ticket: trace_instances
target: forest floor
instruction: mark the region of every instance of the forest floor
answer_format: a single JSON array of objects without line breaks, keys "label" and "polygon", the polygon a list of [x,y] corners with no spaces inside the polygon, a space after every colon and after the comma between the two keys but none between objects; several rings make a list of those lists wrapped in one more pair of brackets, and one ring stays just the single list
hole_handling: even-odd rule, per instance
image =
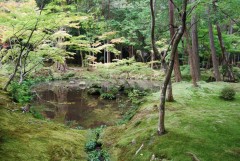
[{"label": "forest floor", "polygon": [[[22,113],[19,109],[19,105],[11,101],[6,93],[0,90],[0,160],[5,161],[20,161],[59,160],[86,160],[87,155],[84,150],[87,135],[88,131],[71,129],[63,125],[54,123],[50,121],[37,119],[33,117],[31,113]],[[1,79],[0,84],[5,83]],[[14,111],[15,108],[19,111]]]},{"label": "forest floor", "polygon": [[[200,160],[207,161],[237,161],[240,156],[240,130],[239,126],[240,122],[240,84],[236,83],[232,84],[220,82],[214,83],[199,82],[200,88],[193,88],[191,84],[186,82],[173,84],[173,89],[175,102],[166,104],[166,126],[167,134],[160,136],[157,135],[158,116],[158,108],[154,105],[159,105],[160,92],[157,92],[147,97],[147,102],[145,102],[131,121],[127,124],[119,126],[115,126],[107,128],[102,136],[102,141],[106,147],[110,147],[109,150],[114,160],[129,160],[134,161],[145,160],[149,160],[154,156],[159,159],[182,161],[192,160],[191,158],[193,155]],[[219,98],[220,90],[225,86],[231,86],[236,89],[238,93],[235,100],[231,101],[225,101]],[[136,153],[143,144],[142,148],[136,155]]]},{"label": "forest floor", "polygon": [[[158,109],[160,93],[158,92],[148,95],[145,102],[141,106],[134,117],[126,124],[108,127],[101,133],[100,140],[103,144],[103,148],[110,152],[111,160],[130,161],[148,161],[155,157],[159,160],[165,160],[190,161],[194,157],[204,161],[220,160],[225,161],[237,161],[240,156],[240,90],[240,83],[231,83],[217,82],[207,83],[203,81],[199,82],[199,88],[193,88],[190,82],[182,82],[173,84],[173,90],[175,102],[166,104],[166,124],[167,134],[160,136],[157,135],[158,114]],[[8,109],[19,109],[19,105],[12,102],[6,92],[0,92],[0,160],[86,160],[87,155],[84,150],[84,146],[87,140],[88,130],[79,130],[71,129],[63,125],[44,120],[34,119],[31,114],[18,111],[12,111]],[[75,68],[69,71],[66,75],[70,75],[76,78],[83,78],[94,79],[111,78],[111,79],[128,77],[135,78],[161,80],[162,76],[161,73],[136,65],[136,68],[128,67],[119,67],[99,68],[92,71]],[[220,90],[226,86],[232,86],[237,92],[236,99],[232,101],[225,101],[219,98]],[[0,81],[0,87],[7,81],[2,77]],[[139,70],[134,72],[130,71],[131,68]],[[55,73],[54,73],[58,78],[63,76]]]}]

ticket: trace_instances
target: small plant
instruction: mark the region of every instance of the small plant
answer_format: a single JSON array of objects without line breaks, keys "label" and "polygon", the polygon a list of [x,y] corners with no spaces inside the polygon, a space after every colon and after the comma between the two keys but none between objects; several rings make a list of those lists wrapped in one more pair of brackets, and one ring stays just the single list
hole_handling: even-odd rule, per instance
[{"label": "small plant", "polygon": [[17,82],[12,82],[9,89],[10,89],[10,94],[11,94],[14,101],[24,104],[24,103],[31,102],[29,101],[33,98],[31,96],[31,92],[29,88],[29,84],[28,82],[24,82],[21,84],[20,84]]},{"label": "small plant", "polygon": [[30,108],[30,113],[32,113],[33,117],[39,119],[43,120],[44,118],[44,116],[38,111],[34,108]]},{"label": "small plant", "polygon": [[137,104],[136,105],[140,104],[144,101],[142,97],[146,96],[148,94],[144,91],[138,90],[139,89],[136,89],[132,90],[132,91],[128,93],[128,95],[133,104]]},{"label": "small plant", "polygon": [[108,153],[106,151],[102,150],[95,150],[88,153],[88,160],[91,161],[102,161],[102,160],[106,161],[110,161],[110,157]]},{"label": "small plant", "polygon": [[124,115],[122,119],[118,122],[119,125],[124,124],[131,120],[134,116],[139,108],[139,106],[132,106]]},{"label": "small plant", "polygon": [[106,126],[101,126],[97,128],[92,130],[92,134],[94,134],[94,137],[85,144],[85,150],[88,154],[88,161],[108,161],[110,160],[110,156],[109,156],[108,152],[102,149],[102,143],[98,141],[98,140],[100,136],[100,134],[102,131]]},{"label": "small plant", "polygon": [[27,103],[31,101],[33,95],[32,94],[30,88],[31,90],[31,86],[40,82],[48,81],[50,79],[48,78],[40,77],[36,77],[38,78],[30,79],[24,81],[20,84],[17,82],[12,82],[9,87],[9,91],[11,96],[12,96],[13,100],[17,102],[22,104]]},{"label": "small plant", "polygon": [[233,88],[229,87],[224,87],[226,88],[223,88],[221,92],[220,97],[225,100],[233,100],[235,97],[236,92],[235,91]]},{"label": "small plant", "polygon": [[111,93],[102,93],[101,96],[101,98],[111,100],[116,99],[116,95],[115,95]]},{"label": "small plant", "polygon": [[75,73],[70,72],[65,74],[62,76],[63,81],[64,80],[69,80],[67,79],[71,78],[75,76]]},{"label": "small plant", "polygon": [[91,140],[87,142],[85,146],[85,150],[87,151],[91,151],[95,150],[97,144],[95,140]]}]

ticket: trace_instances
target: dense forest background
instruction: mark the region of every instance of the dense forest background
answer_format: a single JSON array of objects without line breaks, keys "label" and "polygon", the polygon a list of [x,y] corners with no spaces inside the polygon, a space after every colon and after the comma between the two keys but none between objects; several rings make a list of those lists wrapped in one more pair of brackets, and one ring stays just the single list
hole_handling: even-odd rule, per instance
[{"label": "dense forest background", "polygon": [[[88,1],[80,0],[66,0],[40,1],[1,1],[1,64],[8,64],[8,67],[19,66],[16,72],[21,72],[21,79],[28,75],[33,69],[40,69],[43,62],[56,63],[59,70],[63,71],[67,70],[67,64],[73,64],[81,66],[86,66],[95,62],[107,63],[133,57],[137,61],[151,63],[153,68],[157,68],[160,61],[160,57],[166,52],[171,51],[171,39],[181,20],[180,16],[181,1],[171,2],[166,0],[158,1],[154,1],[155,25],[155,31],[154,38],[159,51],[157,55],[152,49],[151,36],[151,14],[148,0],[120,1],[108,0],[92,0]],[[180,67],[193,71],[192,76],[195,80],[200,80],[200,69],[214,69],[213,79],[218,80],[225,79],[229,81],[235,81],[236,77],[233,74],[233,67],[239,66],[238,62],[240,58],[239,49],[239,13],[237,7],[239,4],[239,0],[234,0],[230,2],[224,1],[195,1],[193,0],[188,2],[187,28],[181,41],[178,47],[178,53],[175,59],[174,71],[176,81],[181,81],[181,76]],[[169,56],[161,57],[168,60]]]}]

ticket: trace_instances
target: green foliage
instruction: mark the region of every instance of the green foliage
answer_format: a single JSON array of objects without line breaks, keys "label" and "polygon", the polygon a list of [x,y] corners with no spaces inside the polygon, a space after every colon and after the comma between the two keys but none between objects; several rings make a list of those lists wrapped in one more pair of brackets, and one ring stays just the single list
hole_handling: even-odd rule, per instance
[{"label": "green foliage", "polygon": [[139,110],[139,106],[135,105],[132,105],[134,106],[130,106],[132,107],[125,113],[123,117],[118,123],[119,125],[124,124],[131,120],[133,117],[134,115],[135,117],[135,113],[136,115],[138,108]]},{"label": "green foliage", "polygon": [[[240,80],[240,68],[236,67],[233,67],[234,76],[236,76],[236,79],[239,80]],[[239,65],[240,65],[240,64],[239,63]]]},{"label": "green foliage", "polygon": [[64,74],[62,77],[63,80],[66,80],[75,76],[75,73],[71,72]]},{"label": "green foliage", "polygon": [[142,90],[138,87],[133,88],[127,89],[124,91],[128,93],[128,97],[131,101],[133,105],[131,107],[123,116],[123,118],[117,123],[120,124],[124,124],[131,120],[133,117],[137,112],[137,111],[142,103],[145,102],[145,96],[147,96],[148,92],[144,90]]},{"label": "green foliage", "polygon": [[105,91],[101,93],[101,98],[106,99],[107,99],[111,100],[116,99],[117,95],[119,91],[120,90],[116,87],[109,87],[111,88],[107,89],[106,93]]},{"label": "green foliage", "polygon": [[227,100],[233,100],[235,98],[236,92],[232,87],[224,87],[221,91],[220,96],[222,99]]},{"label": "green foliage", "polygon": [[106,161],[110,161],[110,156],[107,151],[103,150],[95,150],[88,153],[88,161],[102,161],[102,160]]},{"label": "green foliage", "polygon": [[143,90],[138,89],[134,89],[128,93],[128,96],[131,101],[134,105],[138,105],[144,102],[144,101],[143,97],[147,95],[147,92]]},{"label": "green foliage", "polygon": [[31,84],[28,82],[25,81],[21,84],[20,84],[17,82],[12,82],[9,88],[9,91],[14,101],[18,102],[22,104],[25,103],[30,102],[32,98],[30,89],[29,88]]},{"label": "green foliage", "polygon": [[101,98],[111,100],[116,99],[116,95],[115,95],[112,93],[102,93],[101,96]]},{"label": "green foliage", "polygon": [[38,111],[33,107],[30,108],[30,113],[32,114],[34,118],[43,120],[44,118],[44,116]]},{"label": "green foliage", "polygon": [[33,96],[33,94],[31,92],[31,86],[35,84],[43,81],[47,81],[48,79],[49,78],[39,77],[38,78],[30,79],[24,81],[20,84],[17,82],[12,82],[9,87],[9,92],[12,97],[14,100],[14,101],[18,102],[22,104],[29,102],[30,102]]},{"label": "green foliage", "polygon": [[106,126],[102,126],[92,130],[91,132],[93,135],[92,139],[89,140],[85,145],[85,150],[88,154],[88,161],[102,161],[102,160],[106,161],[110,161],[110,156],[107,151],[103,150],[102,147],[102,143],[98,142],[98,140],[100,136],[101,133],[105,127]]},{"label": "green foliage", "polygon": [[87,142],[85,146],[85,150],[88,151],[94,151],[96,147],[97,144],[95,140],[91,140]]}]

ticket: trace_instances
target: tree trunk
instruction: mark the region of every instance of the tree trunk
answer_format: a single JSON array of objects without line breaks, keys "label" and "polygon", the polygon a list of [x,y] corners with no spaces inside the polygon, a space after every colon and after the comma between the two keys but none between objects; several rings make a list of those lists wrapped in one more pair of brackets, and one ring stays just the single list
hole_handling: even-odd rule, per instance
[{"label": "tree trunk", "polygon": [[178,45],[184,33],[186,26],[186,15],[187,4],[188,0],[183,0],[182,18],[181,21],[182,21],[182,25],[178,28],[176,36],[174,39],[172,47],[172,51],[171,51],[169,68],[166,75],[164,80],[162,89],[161,94],[160,100],[159,115],[158,133],[160,135],[162,135],[166,133],[164,121],[165,117],[165,100],[167,87],[170,80],[174,65],[174,61],[177,50]]},{"label": "tree trunk", "polygon": [[[210,17],[208,21],[209,35],[210,44],[212,59],[214,74],[214,76],[216,80],[217,81],[221,81],[220,73],[219,71],[219,67],[217,55],[216,50],[214,43],[214,39],[213,30],[212,23],[210,19]],[[208,8],[208,15],[210,15],[210,8]]]},{"label": "tree trunk", "polygon": [[[170,39],[172,39],[173,38],[175,33],[174,28],[174,4],[170,1],[172,0],[169,0],[169,17],[170,33]],[[174,72],[175,80],[176,82],[180,82],[182,79],[180,68],[179,61],[179,56],[178,51],[175,56],[174,68]]]},{"label": "tree trunk", "polygon": [[[154,55],[160,55],[160,54],[156,46],[155,39],[155,4],[154,6],[155,2],[154,0],[150,0],[151,16],[151,21],[152,19],[151,26],[151,41],[153,50],[152,57],[152,58],[156,56]],[[169,84],[167,88],[168,90],[168,94],[167,101],[171,102],[175,101],[174,100],[172,92],[172,84],[170,79]],[[164,54],[163,55],[161,59],[161,64],[164,71],[165,75],[167,74],[167,70],[168,70],[167,64],[165,60],[165,57],[166,53]]]},{"label": "tree trunk", "polygon": [[[166,100],[169,102],[173,102],[174,100],[173,94],[172,91],[172,82],[170,78],[167,88],[167,96]],[[164,57],[164,55],[161,59],[161,63],[164,74],[167,75],[168,66]],[[164,53],[165,56],[167,54],[165,50]]]},{"label": "tree trunk", "polygon": [[[226,59],[227,55],[226,50],[223,39],[222,38],[222,34],[221,29],[217,21],[216,24],[217,31],[218,35],[218,38],[220,45],[222,53],[223,64],[222,67],[226,70],[224,70],[225,72],[223,74],[223,81],[224,79],[225,74],[228,78],[228,81],[235,81],[234,75],[230,65],[229,64],[227,57]],[[216,0],[214,0],[213,3],[213,5],[215,13],[217,12]]]},{"label": "tree trunk", "polygon": [[[192,51],[191,55],[192,59],[192,69],[194,73],[196,80],[197,81],[201,80],[200,79],[200,67],[199,62],[200,62],[199,58],[198,47],[198,35],[197,22],[197,18],[195,13],[193,13],[191,19],[191,29],[192,45]],[[193,3],[197,0],[191,0],[192,4]]]},{"label": "tree trunk", "polygon": [[[111,61],[111,53],[107,50],[106,49],[107,55],[107,63],[110,63]],[[107,44],[109,44],[109,41],[107,39]]]},{"label": "tree trunk", "polygon": [[152,44],[153,52],[151,52],[151,68],[153,68],[153,61],[154,61],[156,56],[154,55],[158,55],[159,52],[156,46],[155,39],[155,8],[156,0],[150,0],[151,16],[151,40]]},{"label": "tree trunk", "polygon": [[196,72],[194,72],[195,70],[194,71],[193,55],[192,46],[190,44],[189,35],[187,30],[186,28],[186,32],[185,30],[184,36],[186,39],[187,48],[189,61],[190,67],[190,73],[192,78],[192,82],[194,87],[198,87],[197,83],[197,79]]}]

